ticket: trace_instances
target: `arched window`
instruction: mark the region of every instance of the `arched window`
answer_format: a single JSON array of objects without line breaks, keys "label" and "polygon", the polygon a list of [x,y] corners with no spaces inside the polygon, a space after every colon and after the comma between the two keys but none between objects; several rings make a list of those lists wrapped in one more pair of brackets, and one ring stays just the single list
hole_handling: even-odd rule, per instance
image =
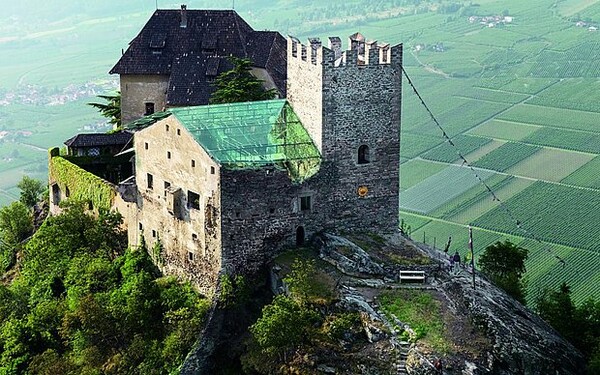
[{"label": "arched window", "polygon": [[361,145],[358,150],[358,164],[366,164],[370,162],[369,147],[366,145]]}]

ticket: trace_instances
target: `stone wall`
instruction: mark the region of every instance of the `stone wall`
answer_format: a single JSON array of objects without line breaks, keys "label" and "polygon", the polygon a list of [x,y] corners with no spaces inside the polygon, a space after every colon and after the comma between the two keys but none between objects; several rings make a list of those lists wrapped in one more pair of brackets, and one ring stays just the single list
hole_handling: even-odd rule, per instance
[{"label": "stone wall", "polygon": [[[159,240],[164,248],[162,254],[155,261],[166,274],[181,276],[192,281],[203,293],[211,294],[216,283],[218,273],[221,269],[220,190],[220,171],[218,166],[173,115],[139,132],[135,136],[136,162],[136,180],[138,191],[137,216],[130,218],[130,238],[139,238],[143,236],[152,255],[152,248]],[[197,208],[191,207],[187,197],[190,191],[198,194]],[[152,175],[152,188],[148,188],[148,174]],[[166,181],[171,185],[165,188]]]},{"label": "stone wall", "polygon": [[[287,60],[288,64],[287,99],[291,105],[312,138],[320,152],[322,149],[323,137],[322,130],[323,92],[322,77],[323,69],[320,63],[313,63],[312,60],[313,49],[309,47],[304,58],[302,58],[302,49],[297,45],[299,44],[288,37]],[[317,50],[318,56],[315,56],[320,62],[321,58],[321,50]],[[294,49],[294,44],[299,50]]]},{"label": "stone wall", "polygon": [[[399,185],[399,154],[400,132],[402,44],[393,47],[377,48],[375,43],[366,50],[367,56],[358,56],[358,49],[344,51],[336,60],[336,52],[319,45],[305,46],[290,38],[288,42],[288,99],[314,139],[319,145],[323,158],[323,163],[318,177],[322,193],[329,201],[330,216],[336,221],[336,228],[345,230],[364,229],[376,232],[392,232],[398,229]],[[359,150],[360,146],[368,146],[367,163],[359,163]],[[314,119],[320,111],[319,121]]]},{"label": "stone wall", "polygon": [[[325,198],[319,188],[320,181],[314,177],[299,186],[292,183],[285,169],[270,167],[256,170],[222,170],[221,188],[222,196],[222,210],[223,256],[224,268],[231,273],[251,273],[257,271],[283,247],[296,245],[297,228],[303,227],[305,241],[309,240],[314,233],[328,227],[334,227],[328,218],[330,212]],[[310,196],[311,206],[309,210],[302,210],[300,199],[304,196]]]},{"label": "stone wall", "polygon": [[166,107],[166,95],[168,88],[169,77],[158,75],[120,75],[121,104],[121,114],[123,124],[136,120],[144,116],[146,111],[145,103],[154,103],[154,108],[157,113]]}]

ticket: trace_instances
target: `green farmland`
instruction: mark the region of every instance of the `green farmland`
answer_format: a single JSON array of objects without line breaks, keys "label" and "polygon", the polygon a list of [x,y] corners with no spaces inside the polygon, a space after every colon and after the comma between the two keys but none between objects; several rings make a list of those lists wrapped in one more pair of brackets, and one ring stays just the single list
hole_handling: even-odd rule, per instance
[{"label": "green farmland", "polygon": [[[530,300],[545,287],[556,287],[564,280],[571,285],[579,303],[589,297],[600,297],[600,231],[595,228],[599,224],[600,190],[600,74],[599,66],[600,34],[587,29],[600,23],[600,1],[568,0],[568,6],[555,8],[552,1],[534,0],[526,2],[482,1],[475,16],[496,14],[507,8],[514,22],[491,28],[472,24],[458,15],[443,20],[437,30],[421,30],[405,43],[411,64],[407,69],[425,101],[457,147],[451,147],[447,141],[434,146],[423,137],[430,135],[438,140],[441,133],[410,89],[405,89],[402,132],[409,141],[419,133],[420,155],[417,146],[401,145],[401,155],[408,161],[401,165],[408,170],[400,197],[401,217],[409,226],[412,219],[419,229],[413,231],[413,238],[432,245],[434,237],[440,248],[451,234],[453,241],[452,248],[463,252],[467,250],[466,225],[474,225],[477,252],[494,241],[508,238],[530,249],[530,258],[527,262]],[[500,205],[466,168],[461,168],[457,150],[468,160],[527,232],[521,231]],[[441,42],[446,50],[415,49],[416,45]],[[457,165],[451,169],[434,169],[422,159],[444,165]],[[573,17],[587,14],[586,27],[578,27]],[[566,261],[564,268],[556,256]]]}]

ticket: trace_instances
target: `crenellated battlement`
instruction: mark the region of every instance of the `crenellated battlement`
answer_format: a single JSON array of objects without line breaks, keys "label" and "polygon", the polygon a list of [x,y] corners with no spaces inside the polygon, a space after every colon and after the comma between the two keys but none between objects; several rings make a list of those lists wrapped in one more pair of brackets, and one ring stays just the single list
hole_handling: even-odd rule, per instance
[{"label": "crenellated battlement", "polygon": [[322,65],[330,67],[343,67],[377,65],[400,65],[402,58],[402,43],[391,47],[389,43],[380,44],[376,41],[367,41],[363,35],[359,33],[355,33],[348,38],[348,43],[349,49],[343,50],[341,38],[337,37],[328,37],[328,47],[324,47],[319,38],[309,38],[307,44],[303,44],[296,38],[292,36],[288,37],[288,59],[294,59],[304,61],[308,64],[317,65]]}]

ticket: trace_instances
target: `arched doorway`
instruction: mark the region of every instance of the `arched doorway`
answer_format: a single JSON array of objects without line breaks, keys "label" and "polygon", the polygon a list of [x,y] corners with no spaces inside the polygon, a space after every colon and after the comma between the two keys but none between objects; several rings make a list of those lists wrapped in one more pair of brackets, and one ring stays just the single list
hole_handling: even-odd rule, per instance
[{"label": "arched doorway", "polygon": [[296,231],[296,246],[299,247],[304,246],[305,240],[305,231],[303,226],[299,226]]}]

